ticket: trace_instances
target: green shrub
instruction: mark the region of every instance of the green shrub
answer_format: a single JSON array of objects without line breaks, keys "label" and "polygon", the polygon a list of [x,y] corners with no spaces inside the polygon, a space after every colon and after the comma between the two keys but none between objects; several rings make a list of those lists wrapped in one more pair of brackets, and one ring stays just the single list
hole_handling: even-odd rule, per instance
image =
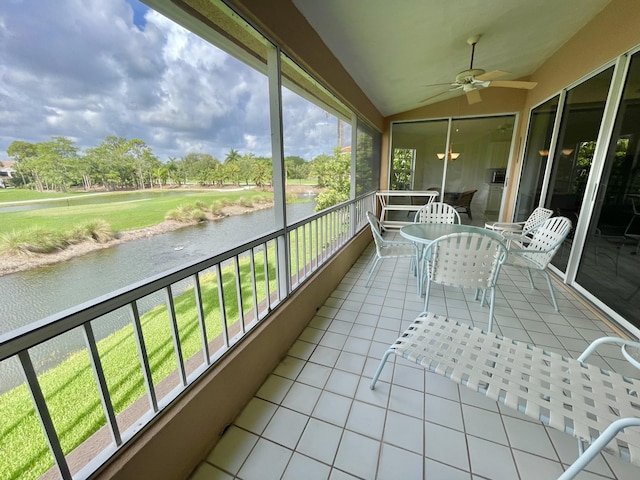
[{"label": "green shrub", "polygon": [[237,200],[237,202],[238,204],[244,207],[248,208],[252,208],[254,205],[253,200],[249,199],[245,197],[242,197]]},{"label": "green shrub", "polygon": [[223,214],[222,209],[223,209],[223,205],[221,201],[213,201],[211,205],[210,210],[213,215],[221,215]]},{"label": "green shrub", "polygon": [[36,226],[20,232],[13,231],[10,233],[1,234],[0,239],[0,252],[5,253],[21,254],[44,253],[48,253],[65,248],[68,244],[66,236],[61,233],[54,230],[49,230]]},{"label": "green shrub", "polygon": [[179,205],[178,207],[170,211],[166,214],[165,219],[177,221],[183,223],[190,223],[203,221],[207,218],[205,212],[198,208],[194,205]]},{"label": "green shrub", "polygon": [[86,222],[74,227],[68,236],[68,243],[75,243],[87,240],[91,240],[100,243],[105,243],[115,238],[115,234],[109,224],[104,220],[99,219]]}]

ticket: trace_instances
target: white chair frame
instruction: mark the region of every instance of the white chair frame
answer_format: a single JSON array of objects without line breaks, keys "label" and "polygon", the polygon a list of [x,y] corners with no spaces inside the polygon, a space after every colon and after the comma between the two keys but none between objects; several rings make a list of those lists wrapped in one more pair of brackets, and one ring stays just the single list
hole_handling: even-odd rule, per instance
[{"label": "white chair frame", "polygon": [[602,451],[618,456],[640,467],[640,427],[640,415],[640,380],[626,377],[585,362],[589,355],[602,343],[616,343],[624,348],[640,348],[640,342],[614,337],[604,337],[594,341],[576,360],[532,345],[507,338],[431,313],[424,313],[414,321],[398,340],[386,351],[370,384],[370,388],[374,389],[388,357],[393,354],[419,364],[430,372],[438,374],[547,425],[570,434],[578,439],[578,458],[558,479],[571,480],[594,458]]},{"label": "white chair frame", "polygon": [[504,234],[509,243],[510,237],[520,235],[526,230],[528,233],[528,237],[532,235],[536,228],[538,226],[553,215],[553,210],[541,207],[537,207],[524,222],[487,222],[484,227]]},{"label": "white chair frame", "polygon": [[376,249],[376,256],[372,262],[366,282],[364,286],[369,287],[374,272],[379,263],[386,258],[412,258],[412,266],[417,265],[417,248],[413,242],[401,240],[386,240],[382,235],[385,230],[377,216],[373,212],[367,211],[366,216],[370,225]]},{"label": "white chair frame", "polygon": [[432,202],[425,205],[416,212],[414,219],[414,223],[436,223],[457,224],[461,224],[460,216],[456,209],[452,206],[443,202]]},{"label": "white chair frame", "polygon": [[530,235],[531,230],[525,230],[520,236],[512,237],[512,240],[521,241],[520,245],[526,244],[525,249],[519,246],[509,248],[509,253],[505,265],[527,269],[529,280],[532,288],[535,288],[531,270],[538,270],[545,276],[553,305],[556,311],[559,310],[551,279],[546,269],[548,265],[570,232],[572,224],[567,217],[553,217],[546,220],[541,224],[533,227],[533,236]]},{"label": "white chair frame", "polygon": [[501,266],[507,258],[507,249],[503,238],[499,233],[481,229],[479,232],[470,232],[456,233],[443,236],[430,243],[425,250],[423,260],[426,267],[426,289],[424,311],[428,311],[431,288],[432,283],[441,284],[445,286],[475,289],[477,298],[479,290],[482,290],[482,304],[484,304],[486,292],[489,291],[489,312],[488,331],[492,330],[494,314],[495,292],[495,287]]}]

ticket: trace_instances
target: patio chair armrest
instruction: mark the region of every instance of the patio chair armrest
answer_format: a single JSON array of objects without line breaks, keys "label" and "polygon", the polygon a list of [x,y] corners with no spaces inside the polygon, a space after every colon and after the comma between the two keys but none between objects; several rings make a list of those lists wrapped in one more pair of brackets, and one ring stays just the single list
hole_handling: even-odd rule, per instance
[{"label": "patio chair armrest", "polygon": [[[535,255],[538,254],[543,254],[547,253],[555,248],[555,247],[542,250],[535,249],[519,248],[511,248],[508,250],[508,254],[520,255],[531,254]],[[521,238],[522,236],[518,237],[510,237],[509,239],[512,241],[522,241],[523,244],[528,243],[531,239],[527,237],[526,239]]]},{"label": "patio chair armrest", "polygon": [[637,348],[640,348],[640,341],[629,340],[619,337],[600,337],[593,341],[583,352],[578,358],[579,361],[584,362],[600,345],[605,344],[613,343],[621,345],[621,347],[626,345]]}]

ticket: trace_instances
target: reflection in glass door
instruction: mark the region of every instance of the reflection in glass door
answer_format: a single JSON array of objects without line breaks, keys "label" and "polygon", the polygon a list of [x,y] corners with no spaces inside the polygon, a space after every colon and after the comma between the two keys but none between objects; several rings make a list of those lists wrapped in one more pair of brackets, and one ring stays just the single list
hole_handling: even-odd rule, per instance
[{"label": "reflection in glass door", "polygon": [[525,221],[535,209],[539,206],[545,171],[547,163],[558,106],[559,96],[556,96],[532,110],[527,137],[528,141],[524,157],[515,209],[514,221],[518,222]]},{"label": "reflection in glass door", "polygon": [[[640,66],[640,54],[636,53],[632,58],[607,154],[585,243],[577,272],[576,282],[613,309],[635,326],[640,327],[640,250]],[[591,145],[580,145],[584,150],[589,150]]]},{"label": "reflection in glass door", "polygon": [[[564,105],[558,138],[553,156],[548,190],[545,206],[553,210],[555,215],[567,216],[575,226],[581,211],[585,187],[590,171],[597,139],[614,68],[611,67],[568,91]],[[570,250],[566,244],[553,258],[552,263],[563,273],[566,268]],[[573,231],[566,243],[571,244]]]}]

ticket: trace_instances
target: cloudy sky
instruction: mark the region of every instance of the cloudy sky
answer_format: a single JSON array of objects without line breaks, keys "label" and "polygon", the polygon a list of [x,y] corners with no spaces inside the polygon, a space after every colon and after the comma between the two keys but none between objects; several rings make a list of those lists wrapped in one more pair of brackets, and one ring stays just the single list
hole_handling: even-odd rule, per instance
[{"label": "cloudy sky", "polygon": [[[191,152],[209,153],[223,161],[230,148],[259,156],[271,156],[267,96],[267,81],[265,77],[135,0],[0,0],[0,159],[8,159],[6,149],[15,140],[30,142],[49,141],[53,135],[73,139],[81,149],[96,146],[109,135],[140,139],[146,142],[160,160],[165,161],[170,157],[179,158]],[[328,118],[323,111],[289,92],[285,92],[285,155],[297,155],[309,160],[321,153],[332,153],[336,142],[336,119]]]}]

